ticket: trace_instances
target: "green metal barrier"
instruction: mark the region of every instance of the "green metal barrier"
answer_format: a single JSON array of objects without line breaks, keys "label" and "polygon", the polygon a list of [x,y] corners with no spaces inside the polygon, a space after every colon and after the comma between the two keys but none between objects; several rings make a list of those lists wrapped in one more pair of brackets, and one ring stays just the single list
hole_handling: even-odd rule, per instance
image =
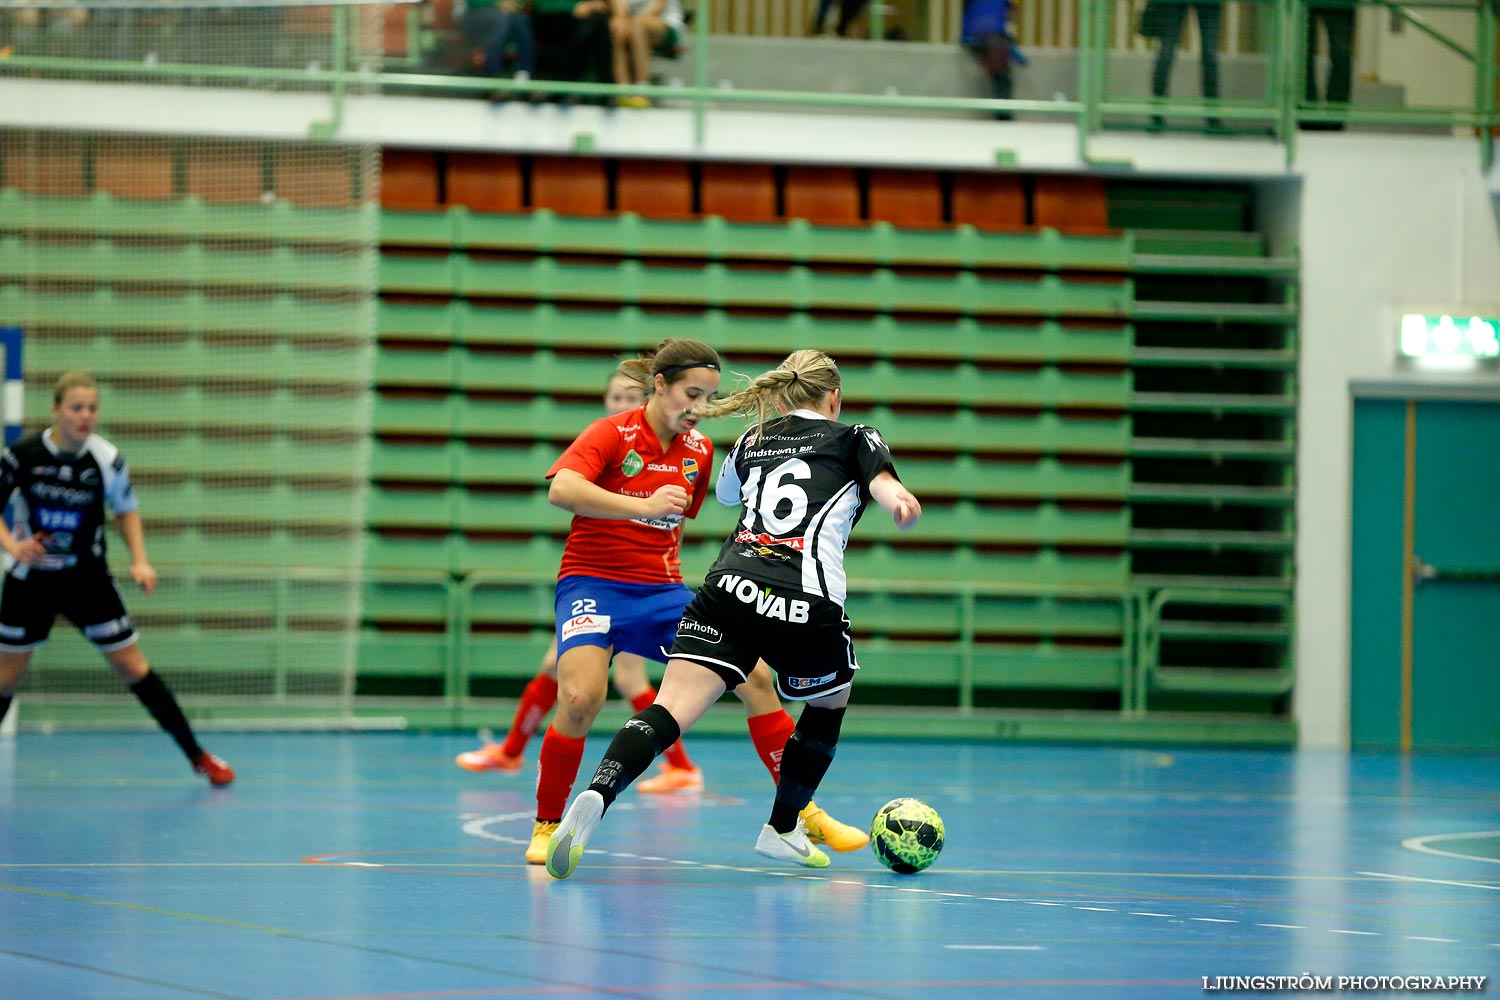
[{"label": "green metal barrier", "polygon": [[[277,565],[205,569],[201,559],[158,563],[166,588],[144,611],[154,662],[172,672],[189,691],[211,690],[216,673],[233,673],[249,658],[270,673],[261,688],[228,696],[194,695],[195,711],[202,717],[294,719],[301,713],[326,711],[331,697],[348,716],[395,712],[433,724],[459,727],[493,721],[494,703],[471,693],[476,679],[531,677],[552,617],[553,572],[540,570],[507,571]],[[1186,636],[1218,641],[1284,640],[1292,631],[1290,592],[1245,589],[1197,590],[1104,584],[984,583],[968,578],[949,580],[850,578],[851,604],[891,602],[951,628],[946,634],[907,639],[878,634],[859,642],[868,685],[946,690],[943,708],[909,709],[893,733],[1075,739],[1091,731],[1073,720],[985,710],[979,692],[998,689],[1105,693],[1118,703],[1116,712],[1093,712],[1095,738],[1287,743],[1296,729],[1284,716],[1165,711],[1151,706],[1165,694],[1284,696],[1292,690],[1292,667],[1229,671],[1162,663],[1163,642]],[[1270,611],[1274,620],[1230,627],[1192,623],[1179,609],[1205,603]],[[89,718],[89,700],[33,692],[26,701],[43,719]],[[422,683],[421,695],[351,698],[353,675]],[[328,631],[325,623],[343,619],[350,579],[361,580],[363,628],[354,636]],[[307,698],[306,661],[312,652],[327,664],[327,699]],[[1009,632],[1029,641],[1012,645],[990,641]],[[286,666],[295,660],[302,672],[295,691]],[[1067,645],[1067,637],[1093,637],[1095,645]],[[244,655],[223,662],[225,643]],[[99,718],[113,718],[106,704],[93,709]]]},{"label": "green metal barrier", "polygon": [[[929,683],[952,684],[954,700],[952,707],[960,717],[975,713],[975,689],[986,683],[992,686],[1080,687],[1097,686],[1118,692],[1122,706],[1129,705],[1136,685],[1135,650],[1138,597],[1130,588],[1068,584],[1009,584],[960,581],[850,579],[851,603],[872,597],[916,602],[939,598],[957,623],[954,633],[947,638],[909,641],[877,640],[859,645],[863,659],[866,649],[887,671],[870,666],[868,684],[923,683],[922,671],[933,668]],[[1052,649],[1035,658],[1023,651],[1009,660],[988,656],[978,640],[984,601],[1009,598],[1075,608],[1103,606],[1115,609],[1111,621],[1118,626],[1119,646],[1114,650],[1065,656]],[[482,570],[455,577],[457,618],[464,630],[456,649],[458,660],[448,666],[448,700],[466,698],[474,671],[474,639],[468,628],[481,610],[488,621],[496,621],[496,594],[510,594],[516,621],[551,621],[553,576]],[[947,673],[933,669],[936,658],[952,662],[953,669]],[[1022,624],[1032,630],[1043,624],[1033,619]],[[521,671],[529,676],[536,664],[524,663]],[[529,592],[514,603],[517,589]]]},{"label": "green metal barrier", "polygon": [[[1289,590],[1163,588],[1152,591],[1142,591],[1132,709],[1144,713],[1153,694],[1167,692],[1229,695],[1288,696],[1295,685],[1291,654],[1293,597]],[[1172,640],[1217,643],[1230,642],[1280,644],[1287,648],[1283,661],[1266,667],[1222,668],[1163,663],[1163,644]],[[1167,614],[1171,606],[1218,606],[1274,612],[1270,620],[1254,620],[1236,623],[1197,621],[1191,617]]]},{"label": "green metal barrier", "polygon": [[[1310,104],[1303,100],[1308,8],[1305,0],[1263,0],[1267,92],[1262,99],[1214,101],[1128,97],[1112,95],[1109,78],[1112,44],[1121,31],[1117,19],[1134,16],[1134,5],[1108,0],[1083,0],[1079,7],[1076,100],[1021,100],[869,94],[812,93],[717,87],[708,79],[709,3],[699,3],[694,28],[693,82],[686,86],[630,86],[629,93],[687,106],[692,111],[694,144],[703,145],[709,109],[751,104],[787,108],[874,108],[894,113],[951,112],[1036,114],[1077,123],[1080,159],[1091,163],[1090,138],[1118,116],[1204,117],[1232,122],[1265,123],[1285,147],[1288,162],[1294,160],[1298,123],[1355,123],[1438,126],[1476,129],[1483,168],[1488,169],[1494,158],[1493,128],[1500,127],[1496,93],[1497,33],[1494,5],[1431,0],[1401,3],[1379,0],[1394,16],[1434,40],[1444,52],[1473,65],[1473,100],[1460,107],[1375,108]],[[334,17],[327,43],[328,66],[315,61],[302,68],[236,66],[13,54],[5,62],[3,71],[64,78],[236,82],[309,90],[327,97],[330,113],[311,130],[317,139],[337,135],[350,89],[399,89],[402,93],[465,94],[516,91],[610,98],[622,92],[615,85],[370,72],[366,54],[350,43],[347,18]],[[1473,11],[1473,42],[1452,38],[1425,22],[1421,10]],[[880,30],[878,17],[872,19],[872,30]]]}]

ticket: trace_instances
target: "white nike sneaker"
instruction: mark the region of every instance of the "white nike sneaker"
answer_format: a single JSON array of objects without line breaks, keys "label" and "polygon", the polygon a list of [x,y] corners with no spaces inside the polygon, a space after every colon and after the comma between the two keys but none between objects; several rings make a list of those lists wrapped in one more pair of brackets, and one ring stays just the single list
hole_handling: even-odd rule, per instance
[{"label": "white nike sneaker", "polygon": [[546,867],[549,874],[556,879],[565,879],[575,871],[582,858],[587,840],[601,819],[604,809],[603,798],[597,791],[587,790],[576,797],[551,835],[547,846]]},{"label": "white nike sneaker", "polygon": [[785,834],[779,833],[768,823],[763,826],[755,848],[758,853],[769,858],[813,868],[823,868],[830,865],[829,856],[810,842],[800,820],[793,830]]}]

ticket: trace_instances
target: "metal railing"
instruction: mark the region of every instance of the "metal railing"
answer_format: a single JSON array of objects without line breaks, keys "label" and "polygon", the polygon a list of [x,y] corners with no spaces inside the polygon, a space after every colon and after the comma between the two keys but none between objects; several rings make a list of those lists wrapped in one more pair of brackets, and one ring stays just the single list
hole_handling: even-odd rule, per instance
[{"label": "metal railing", "polygon": [[[1101,131],[1144,116],[1203,116],[1263,128],[1285,145],[1288,164],[1294,160],[1298,124],[1324,122],[1475,130],[1484,169],[1492,165],[1494,133],[1500,129],[1500,102],[1496,92],[1499,37],[1494,0],[1463,4],[1437,0],[1399,4],[1380,0],[1380,4],[1472,70],[1473,98],[1450,107],[1381,107],[1316,105],[1303,100],[1308,32],[1306,0],[1261,0],[1265,96],[1211,101],[1124,95],[1116,85],[1123,38],[1133,38],[1127,26],[1136,13],[1137,0],[1077,0],[1077,56],[1072,98],[1004,101],[989,98],[878,93],[824,93],[720,86],[710,75],[712,5],[704,0],[692,25],[691,80],[629,88],[631,93],[692,110],[695,142],[702,145],[711,109],[751,105],[794,110],[813,107],[875,109],[899,115],[1008,113],[1076,124],[1080,159],[1091,163],[1090,140]],[[380,44],[370,40],[369,15],[329,16],[325,53],[301,66],[208,65],[201,61],[125,60],[102,55],[32,55],[17,51],[0,60],[0,75],[164,81],[204,81],[314,90],[328,95],[330,114],[314,126],[315,138],[336,138],[351,93],[367,94],[381,89],[437,95],[519,91],[609,99],[622,94],[614,84],[502,79],[392,71],[398,60],[383,68]],[[1463,41],[1426,22],[1420,11],[1428,8],[1472,14],[1473,39]]]},{"label": "metal railing", "polygon": [[[979,604],[989,598],[1081,603],[1116,610],[1120,640],[1117,648],[1119,715],[1127,719],[1146,715],[1154,690],[1192,689],[1200,692],[1291,691],[1294,676],[1290,628],[1285,628],[1281,664],[1265,669],[1170,667],[1163,675],[1163,640],[1175,627],[1166,610],[1173,605],[1206,605],[1277,609],[1290,616],[1291,598],[1288,592],[1235,588],[1214,589],[1007,582],[862,579],[849,580],[850,594],[950,598],[956,605],[955,632],[916,640],[889,640],[892,648],[956,658],[951,707],[957,717],[973,716],[981,689],[1008,686],[985,681],[976,665],[983,654],[997,647],[981,638]],[[355,573],[330,567],[243,566],[212,570],[215,580],[263,585],[269,592],[269,626],[250,630],[277,638],[271,663],[263,665],[277,676],[271,691],[256,696],[259,701],[294,707],[297,696],[288,694],[287,676],[293,660],[283,650],[298,634],[293,621],[301,611],[297,586],[338,583],[417,588],[425,593],[423,620],[429,627],[441,623],[441,632],[424,631],[442,658],[441,694],[432,699],[457,717],[475,700],[470,688],[474,678],[498,676],[478,668],[482,633],[474,631],[476,601],[485,588],[526,589],[538,598],[534,616],[518,627],[534,636],[543,632],[535,626],[550,617],[551,574],[486,570],[461,573],[411,569],[368,569]],[[348,662],[316,664],[319,674],[354,677],[358,635],[347,636]],[[194,564],[163,563],[158,566],[164,580],[189,580],[207,571]],[[152,612],[172,614],[170,587],[153,601]],[[160,646],[170,631],[151,625],[152,640]],[[39,703],[58,696],[44,692],[28,695]],[[882,684],[879,668],[873,668],[868,683]],[[1062,676],[1058,689],[1074,688]],[[78,653],[94,662],[91,648]],[[381,674],[400,677],[399,669]]]}]

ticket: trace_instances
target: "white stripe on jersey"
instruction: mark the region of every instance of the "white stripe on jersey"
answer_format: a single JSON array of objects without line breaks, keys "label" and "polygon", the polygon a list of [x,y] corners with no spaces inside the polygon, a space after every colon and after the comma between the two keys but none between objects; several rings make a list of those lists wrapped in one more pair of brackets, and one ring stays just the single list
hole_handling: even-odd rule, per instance
[{"label": "white stripe on jersey", "polygon": [[[827,597],[842,606],[847,596],[847,580],[843,562],[843,553],[851,531],[854,518],[861,504],[859,484],[849,481],[809,520],[805,536],[809,541],[802,555],[802,585],[806,593]],[[826,590],[819,578],[826,580]]]},{"label": "white stripe on jersey", "polygon": [[92,433],[85,441],[84,449],[90,452],[99,466],[104,485],[104,499],[110,510],[117,514],[133,512],[138,508],[138,503],[131,489],[127,466],[122,461],[117,469],[115,464],[119,456],[119,449],[107,440]]}]

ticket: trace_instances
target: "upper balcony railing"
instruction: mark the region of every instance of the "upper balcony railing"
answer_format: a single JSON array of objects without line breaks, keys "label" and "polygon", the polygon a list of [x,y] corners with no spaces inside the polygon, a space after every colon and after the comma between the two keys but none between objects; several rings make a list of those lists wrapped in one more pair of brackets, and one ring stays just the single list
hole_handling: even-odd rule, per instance
[{"label": "upper balcony railing", "polygon": [[57,0],[36,6],[0,0],[0,76],[258,87],[329,94],[333,107],[323,133],[336,135],[349,94],[388,92],[611,101],[628,96],[693,110],[701,141],[706,116],[717,108],[755,106],[787,110],[856,110],[886,115],[1058,121],[1076,123],[1080,157],[1088,162],[1090,138],[1106,130],[1190,131],[1211,136],[1275,136],[1293,162],[1299,129],[1334,128],[1474,134],[1485,170],[1492,164],[1494,135],[1500,128],[1500,27],[1495,0],[1377,0],[1355,3],[1332,0],[1030,0],[1010,17],[1011,42],[999,56],[965,36],[965,0],[930,0],[891,7],[869,3],[835,36],[841,3],[836,0],[821,32],[814,23],[820,0],[700,0],[670,50],[653,56],[651,83],[624,88],[595,81],[486,76],[451,1],[322,4],[249,0],[165,4],[159,0],[99,0],[86,6]]}]

